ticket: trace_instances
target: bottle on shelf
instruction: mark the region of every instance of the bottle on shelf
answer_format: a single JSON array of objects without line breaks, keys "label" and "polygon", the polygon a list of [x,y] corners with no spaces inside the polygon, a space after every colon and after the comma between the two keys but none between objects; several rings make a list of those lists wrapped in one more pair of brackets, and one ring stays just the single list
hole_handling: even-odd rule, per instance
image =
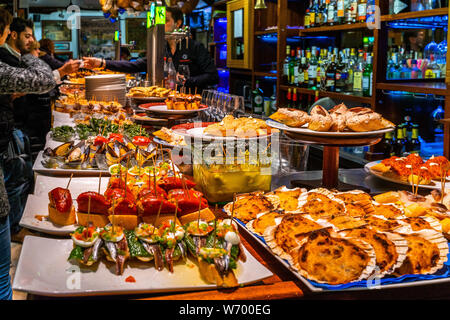
[{"label": "bottle on shelf", "polygon": [[312,0],[310,0],[308,8],[306,10],[304,18],[304,27],[306,28],[310,28],[311,24],[310,21],[311,23],[310,17],[311,19],[310,14],[310,12],[312,4]]},{"label": "bottle on shelf", "polygon": [[286,96],[287,104],[287,108],[292,108],[291,99],[292,94],[291,89],[292,88],[288,88],[288,91]]},{"label": "bottle on shelf", "polygon": [[309,10],[309,26],[312,28],[317,26],[316,23],[316,13],[317,13],[316,9],[316,5],[315,1],[311,1],[310,7]]},{"label": "bottle on shelf", "polygon": [[289,64],[289,83],[290,85],[294,85],[294,71],[296,63],[295,53],[295,49],[291,49],[291,54]]},{"label": "bottle on shelf", "polygon": [[317,89],[324,88],[325,72],[324,67],[324,63],[321,56],[320,58],[319,56],[319,60],[317,64],[316,75],[317,79],[316,80],[316,87]]},{"label": "bottle on shelf", "polygon": [[252,109],[253,113],[259,115],[263,114],[264,108],[264,97],[262,89],[259,86],[259,82],[257,79],[255,86],[255,90],[252,91]]},{"label": "bottle on shelf", "polygon": [[167,57],[164,57],[164,87],[167,88],[168,88],[168,76],[169,72],[167,60]]},{"label": "bottle on shelf", "polygon": [[301,51],[300,47],[297,47],[297,55],[294,64],[293,76],[294,75],[293,85],[299,86],[299,81],[300,81],[299,77],[300,77],[299,67],[301,63]]},{"label": "bottle on shelf", "polygon": [[363,90],[362,86],[363,74],[363,69],[362,54],[361,52],[357,61],[353,66],[353,91],[356,92],[362,92]]},{"label": "bottle on shelf", "polygon": [[406,150],[406,139],[404,138],[403,131],[403,126],[401,125],[400,124],[397,128],[397,134],[395,143],[394,148],[395,155],[401,158]]},{"label": "bottle on shelf", "polygon": [[411,117],[406,115],[404,119],[405,121],[403,125],[403,129],[404,137],[409,141],[411,140],[412,134],[413,124],[411,121]]},{"label": "bottle on shelf", "polygon": [[385,159],[389,158],[395,155],[394,146],[395,142],[394,141],[393,132],[391,131],[386,133],[385,132],[385,136],[383,144],[383,155]]},{"label": "bottle on shelf", "polygon": [[340,24],[344,24],[345,22],[346,3],[349,0],[337,0],[336,7],[336,15],[337,23]]},{"label": "bottle on shelf", "polygon": [[313,88],[316,86],[317,74],[317,60],[315,54],[315,50],[312,51],[309,57],[308,74],[308,86],[309,88]]},{"label": "bottle on shelf", "polygon": [[421,149],[421,144],[419,138],[419,126],[418,124],[414,124],[412,127],[412,132],[411,139],[412,140],[408,141],[407,148],[407,152],[417,154],[419,154]]},{"label": "bottle on shelf", "polygon": [[417,60],[413,59],[411,63],[412,64],[411,73],[411,79],[421,79],[422,77],[422,72],[417,66]]},{"label": "bottle on shelf", "polygon": [[175,90],[177,81],[176,77],[177,73],[171,57],[169,57],[168,60],[168,88],[172,90]]},{"label": "bottle on shelf", "polygon": [[298,109],[300,110],[304,110],[305,108],[303,100],[304,100],[303,97],[303,95],[302,94],[298,94]]},{"label": "bottle on shelf", "polygon": [[307,77],[307,72],[306,57],[304,56],[302,56],[299,63],[297,70],[298,76],[297,86],[301,87],[305,87],[305,81],[307,84],[308,78],[306,77],[305,79],[305,73]]},{"label": "bottle on shelf", "polygon": [[319,100],[319,90],[317,90],[315,91],[315,95],[314,102],[315,102]]},{"label": "bottle on shelf", "polygon": [[283,64],[283,75],[285,83],[288,83],[289,81],[289,72],[290,54],[290,45],[287,45],[286,48],[286,57]]},{"label": "bottle on shelf", "polygon": [[367,0],[360,0],[358,1],[357,12],[357,21],[360,22],[364,22],[366,21],[367,7]]},{"label": "bottle on shelf", "polygon": [[293,89],[292,98],[292,105],[291,107],[295,109],[300,109],[297,104],[297,89],[295,88]]},{"label": "bottle on shelf", "polygon": [[328,25],[332,26],[338,23],[337,18],[336,4],[336,0],[328,0],[327,3],[327,19]]},{"label": "bottle on shelf", "polygon": [[346,23],[349,24],[356,23],[357,19],[357,11],[358,1],[354,0],[349,0],[349,5],[347,11]]},{"label": "bottle on shelf", "polygon": [[273,90],[272,94],[270,98],[270,113],[272,113],[276,112],[277,109],[276,104],[277,97],[276,94],[276,84],[273,85]]},{"label": "bottle on shelf", "polygon": [[367,62],[364,68],[364,70],[362,76],[363,77],[362,82],[363,96],[367,97],[371,97],[372,95],[373,74],[372,56],[368,54],[367,58]]},{"label": "bottle on shelf", "polygon": [[333,54],[331,59],[331,63],[328,66],[326,70],[326,77],[325,88],[327,91],[334,92],[336,91],[336,70],[335,55]]}]

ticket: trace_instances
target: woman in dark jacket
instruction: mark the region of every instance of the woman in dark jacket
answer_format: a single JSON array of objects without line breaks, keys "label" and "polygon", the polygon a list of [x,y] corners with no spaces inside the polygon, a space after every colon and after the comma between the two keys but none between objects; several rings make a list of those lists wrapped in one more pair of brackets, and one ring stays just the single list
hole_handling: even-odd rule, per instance
[{"label": "woman in dark jacket", "polygon": [[55,70],[61,68],[64,64],[63,62],[58,59],[54,57],[55,49],[54,44],[52,40],[48,39],[42,39],[39,41],[41,54],[38,56],[50,66],[52,70]]},{"label": "woman in dark jacket", "polygon": [[[8,213],[9,215],[9,205],[3,178],[3,166],[6,159],[7,149],[12,137],[14,121],[13,115],[12,102],[16,94],[41,93],[47,92],[56,86],[52,72],[48,65],[36,57],[30,54],[22,55],[22,61],[25,67],[21,68],[12,67],[5,63],[0,62],[0,163],[0,266],[0,299],[12,299],[12,292],[9,273],[11,260],[10,235]],[[12,21],[12,17],[10,13],[4,9],[0,9],[0,45],[4,44],[9,33],[9,26]]]}]

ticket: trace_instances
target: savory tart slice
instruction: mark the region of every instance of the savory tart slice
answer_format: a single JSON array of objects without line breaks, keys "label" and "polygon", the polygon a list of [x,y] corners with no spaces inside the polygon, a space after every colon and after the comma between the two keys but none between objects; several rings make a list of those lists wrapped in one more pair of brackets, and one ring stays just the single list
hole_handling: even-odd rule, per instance
[{"label": "savory tart slice", "polygon": [[338,217],[334,217],[331,219],[327,219],[327,222],[331,224],[336,232],[349,229],[353,229],[361,227],[367,224],[367,222],[363,220],[354,217],[348,216],[336,216]]},{"label": "savory tart slice", "polygon": [[[254,192],[256,193],[251,193],[237,197],[237,198],[234,204],[234,217],[246,223],[256,218],[258,214],[266,213],[274,209],[274,205],[260,192]],[[233,204],[232,202],[225,205],[224,208],[228,215],[232,216]]]},{"label": "savory tart slice", "polygon": [[335,216],[347,214],[346,213],[345,203],[341,200],[334,197],[332,193],[327,190],[322,192],[322,189],[314,189],[302,195],[299,199],[299,206],[302,212],[307,214],[311,216],[315,220],[323,218],[330,218]]},{"label": "savory tart slice", "polygon": [[439,232],[442,232],[442,227],[438,219],[435,218],[430,216],[425,216],[421,217],[410,217],[400,220],[401,223],[405,223],[403,227],[401,227],[403,231],[396,229],[396,232],[405,232],[406,230],[406,233],[414,232],[427,229],[435,230]]},{"label": "savory tart slice", "polygon": [[388,219],[394,219],[401,218],[405,215],[404,214],[403,210],[399,207],[393,204],[376,204],[375,202],[374,207],[374,214],[377,215],[382,216]]},{"label": "savory tart slice", "polygon": [[401,234],[408,241],[408,248],[407,255],[402,265],[396,270],[396,274],[400,275],[409,274],[431,274],[442,268],[444,262],[447,261],[448,247],[448,243],[441,233],[431,230],[424,230],[410,234]]},{"label": "savory tart slice", "polygon": [[283,210],[288,213],[295,212],[299,212],[298,201],[300,195],[306,192],[306,189],[299,188],[289,189],[284,186],[277,189],[272,192],[265,194],[270,199],[276,198],[276,200],[279,204],[278,209]]},{"label": "savory tart slice", "polygon": [[364,218],[364,220],[368,223],[371,228],[378,231],[387,232],[392,231],[397,228],[401,227],[399,220],[385,219],[373,216],[369,216]]},{"label": "savory tart slice", "polygon": [[406,256],[407,247],[407,243],[403,238],[398,235],[383,233],[367,228],[360,228],[342,232],[345,237],[355,238],[362,240],[370,244],[374,249],[376,257],[376,264],[379,269],[378,272],[378,276],[384,275],[391,272],[402,263]]},{"label": "savory tart slice", "polygon": [[284,215],[279,212],[275,211],[271,211],[271,212],[260,215],[255,219],[247,223],[246,226],[249,230],[262,236],[267,228],[278,224],[281,222],[283,216]]},{"label": "savory tart slice", "polygon": [[321,230],[310,233],[298,250],[294,255],[293,263],[302,275],[311,280],[332,285],[342,284],[365,279],[371,274],[375,267],[375,255],[371,246],[353,239],[341,238],[337,235],[333,237],[327,230]]},{"label": "savory tart slice", "polygon": [[273,252],[283,258],[290,258],[290,252],[298,246],[301,240],[307,236],[310,232],[324,228],[325,226],[309,219],[299,214],[292,214],[290,215],[285,215],[280,223],[280,224],[266,228],[264,235],[264,239]]}]

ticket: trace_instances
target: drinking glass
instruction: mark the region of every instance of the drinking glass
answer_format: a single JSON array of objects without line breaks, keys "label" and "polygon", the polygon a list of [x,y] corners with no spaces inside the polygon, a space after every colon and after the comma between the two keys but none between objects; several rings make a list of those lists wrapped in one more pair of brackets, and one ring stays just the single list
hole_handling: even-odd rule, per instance
[{"label": "drinking glass", "polygon": [[424,48],[425,58],[429,60],[432,54],[435,58],[437,53],[438,55],[438,47],[436,42],[435,41],[435,29],[432,29],[432,41]]},{"label": "drinking glass", "polygon": [[178,70],[178,80],[181,85],[184,85],[184,82],[190,77],[190,73],[189,66],[187,65],[179,65]]}]

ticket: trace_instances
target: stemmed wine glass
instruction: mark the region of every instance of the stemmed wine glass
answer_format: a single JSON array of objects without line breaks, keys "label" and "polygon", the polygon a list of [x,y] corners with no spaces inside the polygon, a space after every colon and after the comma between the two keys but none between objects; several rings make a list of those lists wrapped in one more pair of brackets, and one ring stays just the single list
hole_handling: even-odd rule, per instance
[{"label": "stemmed wine glass", "polygon": [[436,42],[435,41],[435,30],[433,27],[432,32],[432,41],[424,48],[425,58],[429,60],[431,60],[431,56],[432,54],[435,58],[437,53],[438,55],[438,47]]}]

